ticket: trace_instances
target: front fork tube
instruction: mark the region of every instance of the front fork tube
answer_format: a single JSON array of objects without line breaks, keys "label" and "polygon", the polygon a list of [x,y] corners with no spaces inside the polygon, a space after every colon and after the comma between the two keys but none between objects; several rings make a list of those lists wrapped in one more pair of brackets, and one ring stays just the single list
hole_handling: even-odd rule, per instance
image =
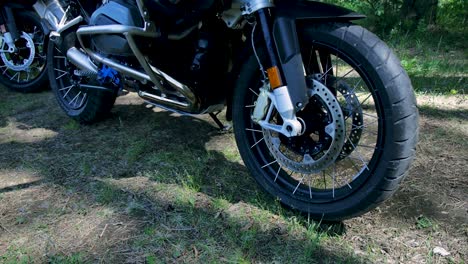
[{"label": "front fork tube", "polygon": [[[282,22],[280,18],[276,18],[272,27],[270,21],[270,17],[267,9],[260,9],[257,14],[257,20],[260,24],[265,42],[269,66],[268,64],[267,70],[269,81],[269,87],[265,86],[261,88],[252,117],[252,120],[257,123],[265,129],[273,130],[288,137],[292,137],[301,135],[305,129],[305,124],[296,117],[296,112],[301,110],[308,103],[307,90],[303,68],[302,59],[300,53],[294,20],[290,20],[286,23]],[[282,118],[283,124],[279,125],[270,123],[270,119],[273,107],[274,106]],[[293,30],[294,34],[286,31]],[[269,107],[269,100],[271,103]]]},{"label": "front fork tube", "polygon": [[19,39],[19,33],[17,29],[15,20],[14,18],[12,9],[10,7],[4,6],[1,11],[2,11],[2,15],[0,29],[3,36],[2,42],[4,41],[7,47],[7,50],[3,50],[4,46],[5,47],[4,43],[1,43],[2,52],[7,52],[12,53],[16,51],[15,40]]}]

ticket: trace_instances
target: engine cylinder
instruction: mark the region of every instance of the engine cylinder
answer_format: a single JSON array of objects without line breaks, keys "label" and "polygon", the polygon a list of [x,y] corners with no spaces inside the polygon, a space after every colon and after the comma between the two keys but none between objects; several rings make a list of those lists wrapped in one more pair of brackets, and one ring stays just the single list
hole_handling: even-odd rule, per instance
[{"label": "engine cylinder", "polygon": [[[116,25],[123,25],[133,27],[143,27],[143,21],[137,7],[133,4],[121,1],[110,1],[110,2],[97,9],[91,16],[90,25],[96,26],[109,25],[109,26]],[[106,55],[129,56],[133,55],[133,54],[124,35],[117,34],[107,34],[103,35],[96,35],[91,37],[91,41],[93,45],[97,50]]]}]

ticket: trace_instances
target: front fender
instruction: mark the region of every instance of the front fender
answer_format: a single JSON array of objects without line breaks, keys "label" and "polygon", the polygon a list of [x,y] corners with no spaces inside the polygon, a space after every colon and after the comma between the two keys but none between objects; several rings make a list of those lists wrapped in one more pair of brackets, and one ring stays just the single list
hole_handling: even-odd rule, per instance
[{"label": "front fender", "polygon": [[365,15],[355,12],[346,8],[330,4],[320,2],[303,0],[285,0],[276,2],[276,14],[277,16],[294,18],[298,20],[316,20],[339,21],[348,21],[362,19],[366,17]]}]

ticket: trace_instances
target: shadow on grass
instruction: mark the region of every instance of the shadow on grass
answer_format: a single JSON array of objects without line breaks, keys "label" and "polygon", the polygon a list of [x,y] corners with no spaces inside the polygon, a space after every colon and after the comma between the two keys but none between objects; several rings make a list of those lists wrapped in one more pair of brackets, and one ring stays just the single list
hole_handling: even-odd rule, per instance
[{"label": "shadow on grass", "polygon": [[440,76],[434,77],[427,77],[411,75],[410,77],[413,86],[416,92],[431,94],[440,94],[453,95],[454,92],[461,94],[464,94],[468,92],[468,78],[462,76],[458,77],[444,77]]},{"label": "shadow on grass", "polygon": [[[190,117],[179,117],[167,112],[153,112],[140,105],[116,105],[109,119],[91,126],[81,126],[70,122],[52,103],[33,109],[43,114],[22,114],[14,111],[2,116],[2,127],[11,116],[20,124],[17,129],[43,128],[57,133],[55,137],[31,142],[14,141],[0,144],[0,167],[11,170],[26,168],[36,172],[50,186],[60,185],[82,197],[93,197],[95,202],[87,205],[90,209],[100,204],[129,216],[140,223],[135,239],[112,247],[125,247],[126,253],[109,255],[109,249],[96,247],[84,248],[84,260],[111,259],[118,261],[145,262],[152,256],[165,261],[174,262],[180,259],[186,261],[196,261],[201,258],[207,261],[265,261],[325,263],[361,263],[367,261],[363,258],[355,256],[344,247],[336,246],[331,250],[322,245],[320,227],[311,228],[293,213],[284,211],[274,200],[262,192],[237,157],[233,137],[218,134],[215,127],[204,120]],[[127,181],[133,182],[137,179],[148,179],[147,192],[129,190],[131,186],[117,186],[112,182]],[[274,216],[298,218],[298,225],[276,224],[260,220]],[[14,224],[9,228],[26,230],[33,227]],[[242,211],[251,209],[259,212],[255,218]],[[198,195],[205,197],[206,204],[197,205]],[[228,140],[219,146],[216,139]],[[228,206],[213,205],[217,201]],[[39,213],[30,217],[45,217]],[[161,192],[150,192],[156,188]],[[163,190],[174,191],[169,194]],[[174,193],[179,196],[170,198]],[[42,95],[49,99],[51,95]],[[10,189],[4,189],[11,194]]]},{"label": "shadow on grass", "polygon": [[454,119],[452,118],[468,121],[468,110],[466,109],[442,109],[428,105],[422,105],[418,107],[421,115],[426,116],[437,119]]},{"label": "shadow on grass", "polygon": [[[181,258],[195,261],[195,255],[200,254],[208,261],[219,261],[218,257],[223,257],[222,261],[300,262],[334,263],[339,262],[357,263],[368,261],[349,252],[342,246],[337,246],[331,250],[317,236],[325,235],[320,230],[330,231],[328,225],[310,226],[305,219],[298,215],[282,209],[277,202],[261,191],[246,169],[240,162],[232,136],[219,134],[214,125],[205,120],[189,117],[180,117],[167,112],[153,112],[141,105],[116,105],[110,118],[91,126],[82,126],[71,121],[58,109],[50,93],[35,95],[19,95],[6,92],[8,104],[0,105],[0,129],[8,124],[11,118],[18,123],[17,129],[26,131],[32,128],[42,128],[58,133],[55,137],[36,141],[32,143],[17,141],[0,144],[0,167],[6,169],[29,168],[45,179],[47,185],[59,185],[72,190],[82,198],[92,196],[92,202],[86,206],[90,208],[100,205],[114,209],[141,223],[136,232],[136,237],[124,245],[113,245],[113,247],[123,247],[128,251],[111,256],[105,247],[102,252],[91,252],[93,247],[84,248],[85,259],[129,259],[128,253],[134,262],[148,261],[148,257],[157,256],[170,262]],[[383,208],[384,213],[392,217],[413,218],[420,214],[433,216],[437,220],[444,221],[444,215],[431,213],[439,211],[435,202],[425,199],[422,193],[410,189],[399,193],[392,199],[395,203]],[[436,118],[449,118],[454,116],[466,120],[466,110],[441,110],[422,105],[421,114]],[[298,225],[276,224],[260,220],[278,215],[283,219],[298,219]],[[143,189],[131,190],[132,183],[147,179]],[[255,217],[239,210],[253,210],[257,212]],[[185,195],[173,197],[164,190]],[[215,204],[223,201],[227,202],[226,207]],[[31,228],[23,225],[14,228]],[[14,191],[6,188],[3,193]],[[455,225],[458,220],[449,219]]]},{"label": "shadow on grass", "polygon": [[37,186],[42,184],[46,181],[42,180],[35,180],[37,181],[29,182],[30,183],[17,184],[15,185],[2,188],[0,188],[0,194],[10,192],[28,188],[35,186]]}]

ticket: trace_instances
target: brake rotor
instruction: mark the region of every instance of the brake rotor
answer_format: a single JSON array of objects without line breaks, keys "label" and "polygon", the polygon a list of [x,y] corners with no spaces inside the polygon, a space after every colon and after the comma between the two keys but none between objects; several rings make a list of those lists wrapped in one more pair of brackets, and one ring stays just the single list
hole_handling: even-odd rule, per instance
[{"label": "brake rotor", "polygon": [[328,145],[317,154],[313,155],[307,153],[303,155],[296,152],[292,151],[286,146],[282,142],[279,135],[274,135],[274,131],[263,129],[265,141],[270,151],[278,163],[282,167],[298,173],[307,174],[317,173],[334,163],[342,151],[346,137],[345,117],[343,113],[340,105],[333,93],[324,85],[313,79],[313,86],[309,95],[318,99],[317,101],[328,115],[328,124],[324,126],[324,132],[330,139]]},{"label": "brake rotor", "polygon": [[343,159],[354,151],[360,140],[364,126],[363,125],[363,114],[362,107],[357,96],[354,91],[346,82],[342,81],[338,81],[336,86],[336,90],[343,96],[346,102],[345,105],[341,105],[345,117],[345,121],[351,118],[352,128],[348,131],[349,133],[346,137],[342,150],[339,156],[339,159]]},{"label": "brake rotor", "polygon": [[[28,71],[30,66],[33,62],[35,57],[35,48],[34,41],[30,35],[22,31],[21,39],[25,40],[25,47],[17,46],[18,51],[14,53],[8,53],[4,52],[0,54],[0,56],[5,66],[9,69],[16,71]],[[29,55],[25,58],[21,58],[19,53],[22,52],[21,49],[29,49]],[[19,59],[14,58],[18,55]]]}]

